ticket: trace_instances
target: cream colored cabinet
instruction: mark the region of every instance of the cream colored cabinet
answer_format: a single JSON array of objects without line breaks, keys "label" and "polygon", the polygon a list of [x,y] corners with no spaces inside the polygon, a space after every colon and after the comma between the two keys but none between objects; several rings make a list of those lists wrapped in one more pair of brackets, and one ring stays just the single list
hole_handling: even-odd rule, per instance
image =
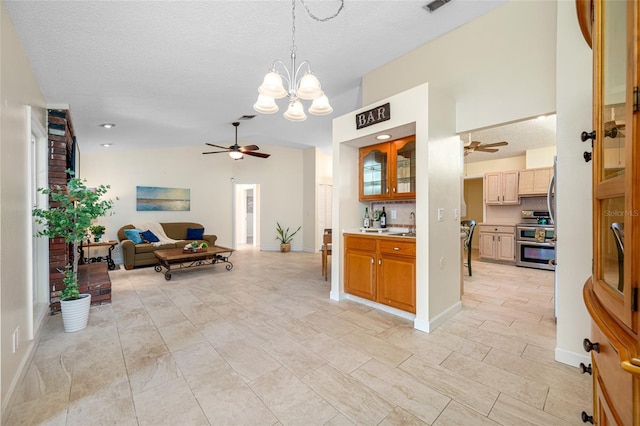
[{"label": "cream colored cabinet", "polygon": [[345,256],[344,289],[347,293],[400,309],[408,312],[415,313],[416,306],[415,293],[416,271],[415,248],[415,240],[396,237],[363,236],[346,234],[344,238]]},{"label": "cream colored cabinet", "polygon": [[548,191],[550,181],[553,174],[553,168],[545,168],[521,170],[519,173],[519,188],[518,192],[520,197],[535,196],[546,196]]},{"label": "cream colored cabinet", "polygon": [[496,172],[486,173],[484,176],[484,193],[485,203],[488,205],[515,205],[520,204],[519,193],[519,171],[510,171],[508,172]]},{"label": "cream colored cabinet", "polygon": [[489,225],[479,225],[480,245],[480,250],[479,255],[481,259],[502,261],[507,262],[515,262],[515,227],[502,225],[497,226]]}]

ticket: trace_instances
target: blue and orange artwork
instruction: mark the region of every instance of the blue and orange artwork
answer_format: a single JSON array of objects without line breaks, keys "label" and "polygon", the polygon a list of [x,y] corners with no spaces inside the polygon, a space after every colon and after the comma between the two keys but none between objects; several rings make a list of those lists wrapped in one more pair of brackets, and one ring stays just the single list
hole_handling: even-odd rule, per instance
[{"label": "blue and orange artwork", "polygon": [[190,211],[190,189],[178,188],[154,187],[136,186],[136,211]]}]

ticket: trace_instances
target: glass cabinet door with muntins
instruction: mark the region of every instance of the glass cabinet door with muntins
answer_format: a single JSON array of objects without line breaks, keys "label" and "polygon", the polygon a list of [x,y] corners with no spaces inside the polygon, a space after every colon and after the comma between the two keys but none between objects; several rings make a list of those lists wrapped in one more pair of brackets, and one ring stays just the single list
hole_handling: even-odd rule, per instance
[{"label": "glass cabinet door with muntins", "polygon": [[389,146],[388,142],[363,148],[360,149],[360,197],[362,200],[371,199],[377,199],[384,196],[385,198],[389,193],[388,180]]},{"label": "glass cabinet door with muntins", "polygon": [[595,137],[593,141],[594,251],[593,289],[600,300],[617,319],[634,330],[633,320],[632,291],[639,284],[632,281],[634,265],[628,260],[638,256],[630,245],[634,218],[632,214],[639,204],[634,182],[640,175],[631,167],[638,153],[633,148],[635,127],[633,86],[638,85],[629,69],[636,61],[637,50],[628,48],[637,44],[627,33],[631,8],[629,2],[608,0],[596,2],[595,12],[597,16],[593,42],[595,55],[594,78],[594,123]]},{"label": "glass cabinet door with muntins", "polygon": [[416,163],[415,159],[416,155],[415,140],[415,136],[410,138],[402,139],[394,142],[393,149],[395,156],[395,166],[396,170],[395,177],[395,184],[393,185],[394,195],[400,198],[415,198],[416,172]]}]

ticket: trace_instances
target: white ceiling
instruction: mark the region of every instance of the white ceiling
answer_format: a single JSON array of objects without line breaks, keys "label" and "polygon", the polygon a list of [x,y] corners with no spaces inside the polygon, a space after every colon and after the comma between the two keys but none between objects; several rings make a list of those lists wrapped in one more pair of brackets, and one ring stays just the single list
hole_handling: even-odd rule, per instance
[{"label": "white ceiling", "polygon": [[[303,123],[290,122],[281,117],[287,103],[278,100],[281,111],[273,115],[259,115],[252,110],[263,76],[276,58],[289,63],[291,39],[291,2],[283,0],[227,1],[45,1],[2,0],[15,27],[46,100],[51,105],[69,105],[82,152],[94,152],[104,149],[100,144],[113,143],[113,150],[145,149],[193,145],[208,150],[204,142],[225,145],[233,144],[234,129],[231,123],[244,115],[257,114],[253,120],[242,122],[238,132],[240,144],[264,144],[297,147],[317,146],[326,152],[331,150],[331,119],[361,107],[360,79],[362,75],[449,31],[504,4],[506,0],[453,0],[431,14],[422,7],[430,0],[382,1],[346,0],[343,11],[333,20],[319,23],[308,15],[300,1],[296,1],[296,40],[298,60],[309,59],[335,111],[330,116],[311,116]],[[530,129],[511,134],[505,130],[496,138],[485,131],[472,133],[473,139],[488,142],[507,140],[511,144],[495,154],[474,153],[467,161],[479,161],[482,156],[497,158],[516,148],[516,140],[535,132]],[[335,0],[304,0],[312,13],[320,17],[332,15],[340,3]],[[115,128],[106,131],[98,125],[107,122],[117,123]]]}]

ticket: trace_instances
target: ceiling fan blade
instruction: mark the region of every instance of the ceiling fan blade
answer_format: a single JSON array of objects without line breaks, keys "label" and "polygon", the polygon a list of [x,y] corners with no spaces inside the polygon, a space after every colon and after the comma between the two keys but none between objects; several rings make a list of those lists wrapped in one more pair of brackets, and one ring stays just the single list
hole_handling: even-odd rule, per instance
[{"label": "ceiling fan blade", "polygon": [[504,146],[508,145],[508,142],[504,141],[499,142],[487,144],[480,145],[483,147],[491,147]]},{"label": "ceiling fan blade", "polygon": [[239,148],[240,151],[244,153],[245,152],[250,151],[254,151],[259,150],[259,147],[256,145],[247,145]]},{"label": "ceiling fan blade", "polygon": [[203,154],[209,154],[222,153],[226,153],[230,151],[227,150],[223,150],[225,151],[219,151],[207,152],[203,152]]},{"label": "ceiling fan blade", "polygon": [[473,141],[468,145],[467,146],[467,147],[474,148],[480,145],[482,143],[479,141]]},{"label": "ceiling fan blade", "polygon": [[470,153],[470,151],[466,150],[464,152],[464,156],[468,156]]},{"label": "ceiling fan blade", "polygon": [[269,154],[262,153],[258,152],[248,151],[247,152],[243,152],[244,155],[248,155],[263,158],[267,158],[271,155]]},{"label": "ceiling fan blade", "polygon": [[475,149],[477,150],[474,151],[487,152],[494,153],[500,151],[496,148],[486,148],[482,146],[479,147]]},{"label": "ceiling fan blade", "polygon": [[230,149],[230,147],[226,147],[213,144],[209,143],[204,143],[207,145],[218,148],[228,150]]}]

